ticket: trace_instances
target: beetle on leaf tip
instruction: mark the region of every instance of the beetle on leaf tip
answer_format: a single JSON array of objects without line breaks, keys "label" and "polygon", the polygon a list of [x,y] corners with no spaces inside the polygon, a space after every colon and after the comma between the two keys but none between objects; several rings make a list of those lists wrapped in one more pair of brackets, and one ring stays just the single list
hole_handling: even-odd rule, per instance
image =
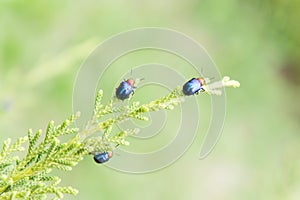
[{"label": "beetle on leaf tip", "polygon": [[97,163],[102,164],[108,161],[109,161],[109,160],[113,155],[112,151],[105,151],[107,152],[99,153],[94,155],[94,161]]},{"label": "beetle on leaf tip", "polygon": [[182,91],[186,96],[195,95],[193,94],[198,94],[199,92],[203,92],[206,90],[202,87],[205,85],[205,81],[204,78],[200,77],[198,78],[193,78],[191,79],[183,85]]}]

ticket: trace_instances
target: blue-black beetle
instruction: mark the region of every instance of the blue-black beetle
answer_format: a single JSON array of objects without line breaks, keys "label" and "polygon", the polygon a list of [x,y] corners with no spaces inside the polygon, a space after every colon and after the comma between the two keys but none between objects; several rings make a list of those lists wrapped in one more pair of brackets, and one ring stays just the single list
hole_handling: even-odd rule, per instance
[{"label": "blue-black beetle", "polygon": [[187,96],[197,94],[198,94],[200,90],[200,92],[204,92],[206,90],[202,87],[205,85],[205,81],[204,78],[198,77],[200,78],[193,78],[191,79],[183,85],[183,90],[182,88],[183,93]]},{"label": "blue-black beetle", "polygon": [[106,151],[108,152],[105,152],[97,154],[94,155],[94,161],[100,164],[104,163],[108,161],[109,161],[109,160],[113,155],[114,154],[110,151]]},{"label": "blue-black beetle", "polygon": [[122,81],[118,87],[117,89],[116,87],[116,97],[121,100],[124,100],[130,97],[131,94],[134,94],[134,88],[137,88],[134,85],[135,83],[133,79],[129,79],[125,81]]}]

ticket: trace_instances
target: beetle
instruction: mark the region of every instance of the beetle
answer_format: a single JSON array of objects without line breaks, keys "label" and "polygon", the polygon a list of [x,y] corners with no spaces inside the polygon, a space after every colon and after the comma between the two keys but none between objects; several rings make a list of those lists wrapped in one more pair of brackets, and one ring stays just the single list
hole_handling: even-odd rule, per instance
[{"label": "beetle", "polygon": [[205,85],[205,81],[204,78],[200,77],[198,78],[193,78],[191,79],[183,85],[182,91],[184,94],[184,95],[188,96],[192,95],[197,94],[200,92],[204,92],[206,90],[202,87]]},{"label": "beetle", "polygon": [[135,82],[133,79],[127,79],[126,81],[122,81],[118,87],[116,89],[116,97],[121,100],[124,100],[129,98],[132,93],[133,96],[134,92],[134,88],[137,88],[134,86]]},{"label": "beetle", "polygon": [[108,161],[109,161],[109,160],[113,155],[112,151],[105,151],[107,152],[99,153],[94,155],[94,161],[97,163],[102,164]]}]

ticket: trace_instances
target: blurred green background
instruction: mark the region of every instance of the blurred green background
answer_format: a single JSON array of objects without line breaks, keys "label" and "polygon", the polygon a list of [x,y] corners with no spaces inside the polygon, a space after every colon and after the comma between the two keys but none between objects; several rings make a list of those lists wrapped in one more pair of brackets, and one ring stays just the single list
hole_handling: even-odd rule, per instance
[{"label": "blurred green background", "polygon": [[[48,121],[53,119],[58,123],[66,118],[72,111],[72,96],[74,79],[81,63],[98,44],[112,35],[134,28],[146,26],[164,27],[174,29],[189,35],[204,46],[217,64],[221,73],[240,81],[241,85],[240,89],[227,89],[227,116],[222,136],[213,152],[205,160],[198,160],[199,152],[209,119],[203,119],[204,123],[191,147],[178,161],[169,167],[153,173],[138,175],[121,173],[96,164],[88,157],[71,172],[61,174],[63,178],[62,185],[72,185],[81,191],[76,197],[68,196],[64,199],[186,199],[190,200],[203,199],[278,199],[293,200],[300,199],[300,133],[299,129],[300,115],[299,97],[300,78],[300,2],[296,0],[212,1],[205,0],[173,1],[68,1],[0,0],[0,120],[1,142],[8,137],[15,139],[26,134],[27,128],[45,128]],[[203,95],[198,99],[203,107],[203,112],[209,116],[209,96]],[[156,56],[145,54],[145,60]],[[142,54],[138,59],[144,59]]]}]

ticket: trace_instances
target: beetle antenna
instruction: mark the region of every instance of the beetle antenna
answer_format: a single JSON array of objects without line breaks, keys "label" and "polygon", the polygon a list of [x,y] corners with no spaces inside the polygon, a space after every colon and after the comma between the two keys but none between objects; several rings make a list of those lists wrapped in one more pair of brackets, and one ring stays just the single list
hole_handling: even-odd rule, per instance
[{"label": "beetle antenna", "polygon": [[201,75],[203,75],[203,71],[204,71],[202,67],[201,66],[200,73],[201,71]]}]

